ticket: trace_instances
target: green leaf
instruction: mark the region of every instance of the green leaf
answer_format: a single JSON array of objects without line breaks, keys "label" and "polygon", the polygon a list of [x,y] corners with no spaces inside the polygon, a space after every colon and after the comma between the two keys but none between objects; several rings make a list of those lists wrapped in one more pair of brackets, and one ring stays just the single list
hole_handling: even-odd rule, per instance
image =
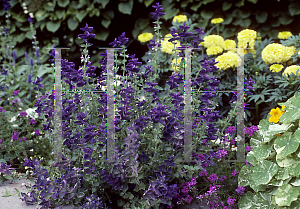
[{"label": "green leaf", "polygon": [[299,194],[299,190],[289,184],[286,184],[282,186],[277,190],[276,196],[275,194],[275,199],[276,203],[280,206],[291,206],[291,202],[296,201]]},{"label": "green leaf", "polygon": [[55,6],[56,2],[52,3],[54,2],[48,2],[44,4],[44,9],[48,11],[54,11]]},{"label": "green leaf", "polygon": [[138,25],[141,30],[143,30],[148,26],[150,21],[148,20],[150,19],[139,18],[141,19],[137,20]]},{"label": "green leaf", "polygon": [[46,27],[48,31],[55,33],[59,28],[61,23],[59,22],[47,22]]},{"label": "green leaf", "polygon": [[131,15],[131,13],[133,6],[133,0],[129,0],[129,2],[123,3],[124,2],[119,3],[118,8],[119,11],[124,14],[128,14]]},{"label": "green leaf", "polygon": [[107,31],[101,31],[101,32],[96,34],[95,39],[103,41],[107,41],[106,40],[109,35],[109,32]]},{"label": "green leaf", "polygon": [[47,13],[41,10],[38,10],[35,15],[35,17],[37,21],[41,21],[45,19],[45,18],[49,16],[49,13]]},{"label": "green leaf", "polygon": [[101,13],[103,17],[105,17],[107,19],[113,19],[114,17],[114,11],[112,10],[111,10]]},{"label": "green leaf", "polygon": [[103,8],[104,10],[107,4],[108,4],[109,0],[101,0],[101,4]]},{"label": "green leaf", "polygon": [[76,13],[76,17],[80,23],[81,21],[82,23],[82,21],[86,16],[88,13],[87,11],[83,10],[79,11],[81,12]]},{"label": "green leaf", "polygon": [[201,13],[200,12],[202,18],[207,19],[211,19],[214,13],[212,11],[202,10]]},{"label": "green leaf", "polygon": [[153,3],[155,1],[153,0],[144,0],[144,3],[146,7],[147,7]]},{"label": "green leaf", "polygon": [[264,11],[265,12],[260,12],[256,13],[256,15],[255,18],[256,16],[256,21],[259,23],[265,23],[267,19],[268,15],[268,13]]},{"label": "green leaf", "polygon": [[243,25],[246,29],[247,28],[251,25],[251,19],[244,19],[243,21]]},{"label": "green leaf", "polygon": [[111,20],[110,19],[106,20],[104,18],[101,22],[102,25],[106,28],[108,28],[109,24],[110,26]]},{"label": "green leaf", "polygon": [[247,0],[250,2],[256,4],[258,0]]},{"label": "green leaf", "polygon": [[[62,19],[65,13],[65,11],[63,10],[56,10],[55,12],[56,16],[60,19]],[[77,14],[76,13],[76,15],[77,15]]]},{"label": "green leaf", "polygon": [[244,19],[249,17],[251,13],[252,12],[248,11],[239,10],[239,13],[238,13],[240,17],[242,17]]},{"label": "green leaf", "polygon": [[293,2],[289,5],[288,10],[289,8],[289,12],[291,15],[292,16],[300,14],[300,6],[299,2]]},{"label": "green leaf", "polygon": [[69,0],[58,0],[58,5],[61,7],[65,7],[70,3]]},{"label": "green leaf", "polygon": [[256,166],[253,168],[253,172],[251,175],[254,182],[256,186],[263,184],[267,184],[277,172],[278,171],[278,167],[275,163],[265,160],[261,161],[263,162],[258,162],[258,166]]},{"label": "green leaf", "polygon": [[226,1],[224,1],[222,6],[222,10],[225,11],[226,11],[231,8],[232,4],[233,3],[229,3]]},{"label": "green leaf", "polygon": [[68,26],[68,28],[72,31],[73,31],[77,28],[79,24],[77,20],[75,19],[73,18],[75,17],[70,17],[67,22]]},{"label": "green leaf", "polygon": [[285,103],[277,103],[282,106],[284,104],[286,112],[281,115],[279,122],[286,123],[294,122],[295,121],[300,118],[300,110],[299,112],[300,106],[300,94],[296,94],[286,102]]},{"label": "green leaf", "polygon": [[293,20],[293,18],[284,14],[283,15],[279,17],[279,20],[281,24],[286,25],[290,24]]},{"label": "green leaf", "polygon": [[[288,132],[289,134],[286,133],[276,138],[274,144],[274,148],[276,151],[279,158],[283,158],[293,153],[298,149],[300,141],[293,135],[289,132]],[[277,125],[279,124],[274,124]],[[298,134],[299,136],[299,131]]]},{"label": "green leaf", "polygon": [[222,32],[222,37],[223,35],[225,39],[226,38],[234,36],[236,33],[235,34],[235,29],[231,28],[225,28]]},{"label": "green leaf", "polygon": [[117,201],[117,205],[120,207],[122,207],[125,203],[123,200],[119,199]]}]

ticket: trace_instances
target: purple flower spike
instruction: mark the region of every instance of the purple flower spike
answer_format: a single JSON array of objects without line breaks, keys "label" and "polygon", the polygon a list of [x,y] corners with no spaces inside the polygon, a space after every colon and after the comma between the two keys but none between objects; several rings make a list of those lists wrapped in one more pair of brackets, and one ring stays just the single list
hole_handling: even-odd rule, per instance
[{"label": "purple flower spike", "polygon": [[12,56],[15,61],[17,58],[15,51],[13,50]]},{"label": "purple flower spike", "polygon": [[30,65],[33,66],[34,64],[32,57],[30,60]]},{"label": "purple flower spike", "polygon": [[26,51],[25,53],[25,57],[28,62],[29,57],[28,59],[28,55]]},{"label": "purple flower spike", "polygon": [[83,28],[81,28],[79,29],[86,32],[83,34],[78,35],[78,37],[82,38],[82,40],[83,38],[85,42],[88,43],[88,39],[93,38],[97,35],[93,34],[88,33],[91,32],[93,29],[93,27],[88,27],[88,24],[85,24],[87,25]]},{"label": "purple flower spike", "polygon": [[36,49],[35,55],[38,59],[39,55],[39,51],[40,50]]},{"label": "purple flower spike", "polygon": [[152,5],[152,7],[156,9],[155,12],[152,12],[149,14],[153,15],[153,19],[157,19],[156,20],[163,16],[164,15],[166,14],[160,11],[164,10],[163,9],[161,4],[160,6],[159,3],[159,2],[155,4],[157,5]]}]

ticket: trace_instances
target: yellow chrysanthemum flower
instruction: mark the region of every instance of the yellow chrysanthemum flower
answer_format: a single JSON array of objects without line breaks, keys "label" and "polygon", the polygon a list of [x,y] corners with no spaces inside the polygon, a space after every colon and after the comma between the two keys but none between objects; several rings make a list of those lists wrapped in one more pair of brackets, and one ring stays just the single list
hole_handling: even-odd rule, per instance
[{"label": "yellow chrysanthemum flower", "polygon": [[214,24],[218,24],[223,22],[225,21],[221,18],[215,18],[211,20],[211,23]]},{"label": "yellow chrysanthemum flower", "polygon": [[153,38],[153,34],[151,33],[143,33],[138,36],[138,40],[143,43],[144,42],[146,42],[152,39]]},{"label": "yellow chrysanthemum flower", "polygon": [[176,16],[173,18],[173,22],[176,22],[176,19],[179,23],[183,22],[186,22],[187,20],[187,16],[185,15],[180,15]]},{"label": "yellow chrysanthemum flower", "polygon": [[257,32],[253,30],[247,29],[245,29],[238,33],[238,38],[237,36],[238,42],[238,47],[241,48],[247,48],[247,43],[249,43],[249,48],[254,48],[255,40],[257,36]]},{"label": "yellow chrysanthemum flower", "polygon": [[291,36],[292,36],[292,33],[288,31],[282,31],[284,32],[279,32],[278,34],[278,38],[281,39],[286,39]]},{"label": "yellow chrysanthemum flower", "polygon": [[299,50],[298,55],[300,58],[300,52]]},{"label": "yellow chrysanthemum flower", "polygon": [[220,69],[218,70],[225,70],[229,68],[233,68],[239,66],[237,65],[241,65],[241,58],[235,53],[231,51],[229,51],[219,56],[215,59],[216,62],[220,62],[214,65]]},{"label": "yellow chrysanthemum flower", "polygon": [[230,39],[224,41],[224,48],[222,49],[226,50],[235,51],[237,50],[232,48],[236,48],[236,42],[233,40],[228,40]]},{"label": "yellow chrysanthemum flower", "polygon": [[[294,73],[296,76],[296,72],[299,68],[300,69],[300,67],[300,66],[294,65],[287,67],[283,73],[284,76],[285,74],[288,78],[288,74],[289,75],[292,73]],[[300,70],[299,71],[299,73],[297,75],[299,75],[300,74]]]},{"label": "yellow chrysanthemum flower", "polygon": [[[172,36],[171,34],[166,34],[162,42],[161,43],[161,51],[169,54],[174,54],[175,51],[171,51],[174,49],[174,43],[173,45],[172,43],[168,41],[168,40],[173,37]],[[180,42],[178,40],[174,40],[176,41],[172,41],[176,43],[175,46],[175,48],[180,47],[181,47]],[[181,50],[176,50],[176,54],[177,53]]]},{"label": "yellow chrysanthemum flower", "polygon": [[270,71],[278,73],[279,72],[284,68],[284,66],[280,64],[274,64],[270,66]]},{"label": "yellow chrysanthemum flower", "polygon": [[295,52],[295,47],[286,47],[280,44],[276,43],[274,43],[267,45],[262,51],[262,59],[266,64],[279,63],[287,62]]},{"label": "yellow chrysanthemum flower", "polygon": [[[176,58],[178,59],[174,58],[171,63],[171,69],[172,67],[173,71],[177,71],[178,73],[180,65],[181,61],[181,58]],[[185,58],[185,63],[187,60],[187,58]]]},{"label": "yellow chrysanthemum flower", "polygon": [[213,47],[208,47],[207,50],[207,55],[216,55],[223,52],[223,49],[219,46],[211,46]]},{"label": "yellow chrysanthemum flower", "polygon": [[219,46],[223,48],[224,48],[224,41],[223,37],[222,37],[218,35],[209,35],[203,38],[204,42],[204,47],[208,48],[211,47],[215,46]]},{"label": "yellow chrysanthemum flower", "polygon": [[283,105],[282,106],[282,110],[281,110],[277,107],[276,109],[272,109],[270,113],[271,115],[270,119],[269,117],[269,122],[272,122],[277,123],[279,120],[281,116],[285,111],[281,111],[286,107]]}]

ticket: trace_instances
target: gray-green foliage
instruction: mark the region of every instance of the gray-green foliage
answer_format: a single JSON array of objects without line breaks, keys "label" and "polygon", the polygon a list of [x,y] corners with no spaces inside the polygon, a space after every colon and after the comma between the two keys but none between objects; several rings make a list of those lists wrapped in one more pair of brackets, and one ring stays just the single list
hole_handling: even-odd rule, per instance
[{"label": "gray-green foliage", "polygon": [[269,123],[270,113],[266,119],[261,120],[258,127],[260,129],[251,137],[250,144],[253,149],[246,155],[246,161],[252,164],[252,166],[246,165],[243,166],[239,174],[238,180],[239,186],[250,186],[253,192],[249,191],[241,198],[238,204],[240,209],[253,209],[258,207],[263,208],[275,209],[288,208],[300,208],[300,202],[298,197],[300,193],[300,182],[299,178],[300,168],[300,150],[299,146],[300,142],[300,129],[299,125],[300,117],[299,113],[300,105],[300,94],[296,94],[285,103],[279,103],[280,106],[285,105],[284,112],[281,116],[278,125],[270,122]]}]

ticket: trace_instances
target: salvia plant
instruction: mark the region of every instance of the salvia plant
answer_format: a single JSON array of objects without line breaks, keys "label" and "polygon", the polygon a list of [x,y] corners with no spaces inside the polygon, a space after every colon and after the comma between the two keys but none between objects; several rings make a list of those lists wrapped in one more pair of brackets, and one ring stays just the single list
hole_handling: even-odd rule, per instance
[{"label": "salvia plant", "polygon": [[[31,168],[31,177],[36,177],[29,193],[22,193],[22,200],[29,204],[37,203],[44,208],[53,208],[59,204],[72,204],[81,208],[103,208],[107,205],[125,208],[156,208],[169,206],[174,207],[183,202],[177,186],[187,184],[188,179],[192,179],[191,186],[196,187],[195,180],[200,175],[199,170],[210,173],[221,169],[215,167],[214,159],[218,162],[228,153],[224,148],[214,152],[209,141],[222,139],[224,130],[229,126],[230,122],[235,115],[237,103],[224,121],[218,121],[219,115],[214,110],[217,103],[213,100],[216,96],[214,92],[220,82],[216,77],[210,77],[217,69],[214,58],[211,62],[205,55],[201,60],[195,60],[200,63],[201,69],[192,80],[192,86],[210,91],[202,95],[193,96],[193,101],[195,106],[192,110],[194,119],[198,116],[199,124],[193,124],[193,144],[197,148],[193,154],[192,163],[182,163],[184,136],[182,124],[184,104],[182,95],[184,94],[183,65],[180,65],[180,71],[172,74],[167,82],[168,88],[158,87],[156,82],[159,67],[157,51],[160,46],[159,19],[163,14],[161,5],[157,4],[153,6],[156,10],[152,14],[156,24],[155,28],[156,34],[148,46],[151,51],[151,58],[145,67],[134,55],[127,55],[125,45],[128,41],[125,32],[110,44],[121,49],[122,62],[115,62],[114,68],[118,69],[121,63],[124,74],[120,78],[121,84],[115,88],[116,92],[115,110],[119,110],[114,123],[116,132],[115,136],[114,163],[106,162],[105,157],[106,153],[107,94],[94,92],[86,97],[71,91],[75,89],[83,92],[100,90],[105,85],[107,73],[108,52],[99,54],[105,58],[100,62],[102,71],[100,76],[94,85],[95,76],[94,72],[96,68],[90,64],[87,47],[92,46],[87,40],[96,36],[90,32],[94,29],[87,25],[81,29],[85,33],[79,35],[85,42],[82,59],[83,67],[76,71],[74,65],[66,60],[62,60],[62,69],[63,89],[67,89],[67,83],[71,92],[63,95],[62,125],[64,142],[62,160],[61,164],[50,159],[48,169],[41,168],[41,160],[27,158],[24,164],[27,168]],[[171,30],[172,37],[169,41],[181,40],[178,56],[184,61],[186,48],[198,48],[201,42],[202,28],[196,29],[196,34],[189,30],[190,26],[185,23]],[[53,132],[54,104],[54,93],[48,93],[37,100],[35,112],[44,116],[43,132],[49,132],[49,139],[53,144],[55,136]],[[233,199],[227,196],[225,205],[213,206],[227,208],[233,204]],[[214,183],[216,174],[212,173],[208,180]],[[186,202],[191,200],[191,196],[182,195]],[[246,89],[251,87],[251,80],[246,84]],[[54,48],[49,55],[55,56]],[[38,76],[37,81],[43,81]],[[98,100],[98,104],[91,102]],[[233,170],[234,177],[237,170]],[[230,193],[223,189],[223,193]],[[211,190],[215,191],[214,185]],[[160,91],[164,93],[159,96]],[[117,54],[112,57],[117,58]],[[211,199],[216,199],[215,195]],[[231,144],[235,143],[233,139]]]}]

